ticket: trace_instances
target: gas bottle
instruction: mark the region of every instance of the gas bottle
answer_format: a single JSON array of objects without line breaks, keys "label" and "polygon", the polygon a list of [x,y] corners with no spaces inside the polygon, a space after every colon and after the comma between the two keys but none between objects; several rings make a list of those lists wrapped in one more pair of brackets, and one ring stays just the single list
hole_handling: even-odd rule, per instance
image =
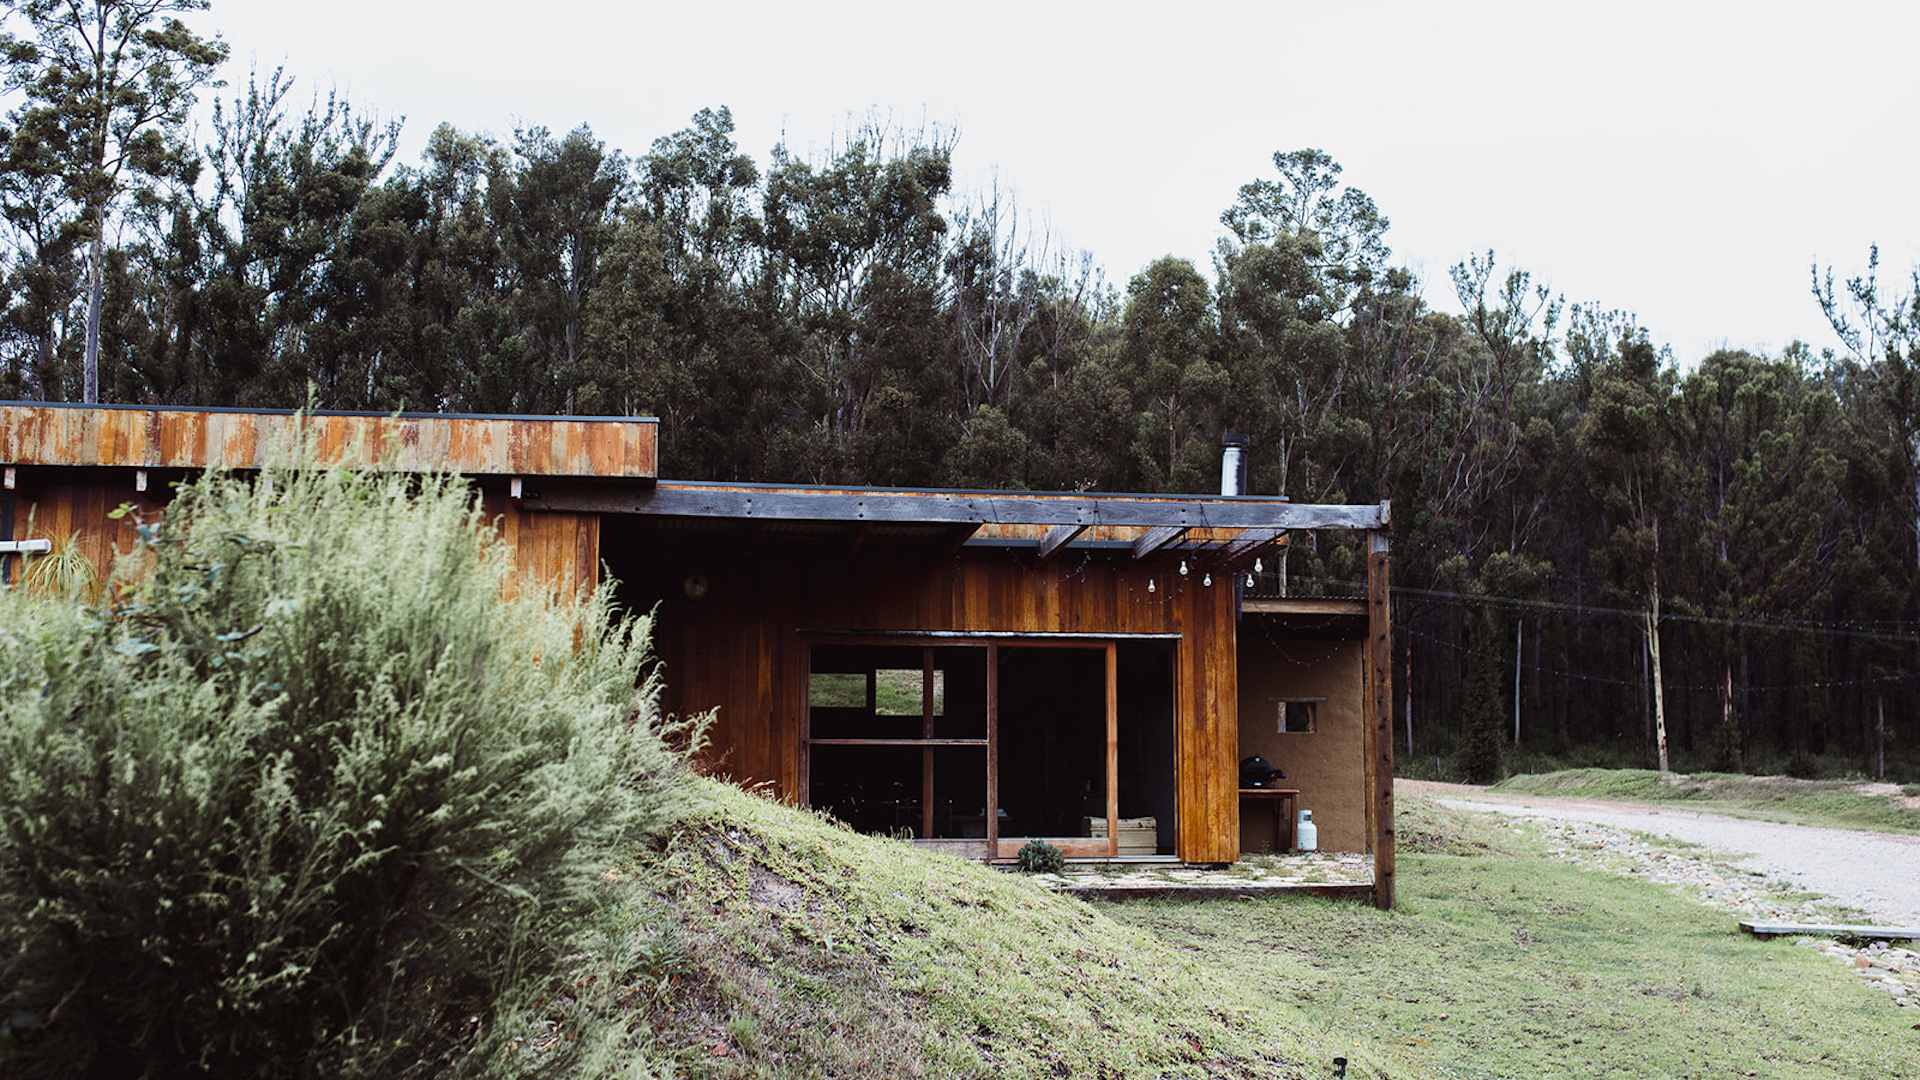
[{"label": "gas bottle", "polygon": [[1295,844],[1297,852],[1310,852],[1317,851],[1317,828],[1313,820],[1311,810],[1301,809],[1297,817]]}]

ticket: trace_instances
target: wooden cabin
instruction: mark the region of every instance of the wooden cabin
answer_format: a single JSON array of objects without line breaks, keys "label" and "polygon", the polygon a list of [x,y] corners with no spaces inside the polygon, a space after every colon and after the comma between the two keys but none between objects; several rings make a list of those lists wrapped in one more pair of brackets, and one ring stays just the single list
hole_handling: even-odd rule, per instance
[{"label": "wooden cabin", "polygon": [[[104,573],[133,536],[110,512],[125,502],[160,512],[175,480],[204,468],[253,469],[302,437],[326,465],[462,473],[476,486],[527,580],[567,587],[612,574],[626,603],[658,609],[657,645],[675,711],[716,710],[706,762],[713,771],[831,813],[853,826],[988,860],[1009,860],[1029,838],[1048,839],[1071,857],[1218,865],[1286,845],[1294,805],[1313,810],[1323,850],[1372,852],[1374,901],[1388,907],[1393,897],[1387,505],[1324,506],[1240,493],[1239,445],[1228,442],[1221,495],[1062,493],[687,482],[657,479],[657,423],[649,418],[375,414],[0,403],[0,582],[18,579],[18,559],[73,543]],[[1299,530],[1357,530],[1368,539],[1366,596],[1345,600],[1249,596],[1248,569]],[[1241,760],[1256,753],[1284,771],[1291,798],[1241,787]]]}]

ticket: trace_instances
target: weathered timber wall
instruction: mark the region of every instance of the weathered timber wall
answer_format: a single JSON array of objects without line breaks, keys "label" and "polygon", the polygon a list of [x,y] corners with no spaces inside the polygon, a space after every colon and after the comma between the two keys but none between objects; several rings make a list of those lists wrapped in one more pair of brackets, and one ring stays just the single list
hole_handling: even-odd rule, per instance
[{"label": "weathered timber wall", "polygon": [[[107,584],[119,557],[133,549],[136,537],[134,516],[112,517],[113,510],[129,503],[146,516],[163,513],[171,489],[135,491],[129,475],[102,470],[49,470],[35,483],[14,492],[12,539],[48,538],[57,549],[74,543],[93,567],[98,583]],[[598,515],[522,511],[503,496],[489,495],[482,506],[513,551],[516,581],[572,590],[598,582],[600,521]],[[10,581],[21,581],[22,564],[18,557],[11,560]]]},{"label": "weathered timber wall", "polygon": [[[659,648],[674,709],[684,712],[718,709],[708,758],[717,770],[743,782],[768,782],[783,798],[799,799],[806,665],[805,631],[959,631],[1035,633],[1176,633],[1178,853],[1190,862],[1227,862],[1238,858],[1240,832],[1237,793],[1238,703],[1233,590],[1223,574],[1210,589],[1173,571],[1177,558],[1045,561],[1020,553],[869,546],[866,550],[663,541],[641,528],[608,537],[603,555],[634,605],[660,607]],[[686,579],[697,574],[705,583],[704,596],[690,598]]]}]

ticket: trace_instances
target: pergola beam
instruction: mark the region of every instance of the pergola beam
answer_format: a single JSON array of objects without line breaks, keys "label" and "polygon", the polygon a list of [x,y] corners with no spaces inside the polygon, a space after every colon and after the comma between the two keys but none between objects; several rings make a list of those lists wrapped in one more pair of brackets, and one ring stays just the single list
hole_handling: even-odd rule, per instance
[{"label": "pergola beam", "polygon": [[1179,540],[1187,531],[1184,527],[1159,527],[1151,529],[1136,539],[1132,551],[1133,559],[1143,559],[1164,547]]},{"label": "pergola beam", "polygon": [[1231,568],[1257,552],[1283,539],[1287,531],[1282,529],[1248,529],[1238,537],[1226,543],[1218,558],[1220,564]]},{"label": "pergola beam", "polygon": [[1068,525],[1064,524],[1051,527],[1039,542],[1038,551],[1039,558],[1043,560],[1050,558],[1083,532],[1091,526],[1083,524]]}]

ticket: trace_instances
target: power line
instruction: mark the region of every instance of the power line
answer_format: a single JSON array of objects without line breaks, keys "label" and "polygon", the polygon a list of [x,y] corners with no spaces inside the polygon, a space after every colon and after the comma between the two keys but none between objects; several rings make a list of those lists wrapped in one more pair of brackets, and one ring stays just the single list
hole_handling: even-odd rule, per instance
[{"label": "power line", "polygon": [[[1881,630],[1861,628],[1857,625],[1785,620],[1742,619],[1663,611],[1659,621],[1720,626],[1734,628],[1786,631],[1858,638],[1905,644],[1920,644],[1920,635],[1891,633]],[[1626,617],[1642,622],[1646,617],[1645,610],[1499,596],[1488,594],[1393,586],[1391,592],[1403,596],[1454,602],[1484,604],[1528,609]],[[1359,583],[1322,581],[1317,583],[1334,587],[1358,589]]]},{"label": "power line", "polygon": [[[1817,680],[1795,683],[1739,686],[1740,691],[1766,692],[1825,689],[1901,682],[1920,677],[1920,672],[1904,672],[1849,680]],[[1536,664],[1520,663],[1521,667],[1537,674],[1572,680],[1634,688],[1645,686],[1642,681],[1556,669]],[[1412,636],[1461,653],[1494,660],[1503,665],[1510,661],[1505,654],[1459,644],[1436,635],[1404,627],[1402,631]],[[1719,692],[1722,688],[1721,683],[1703,684],[1683,684],[1662,681],[1663,688],[1668,691]]]}]

